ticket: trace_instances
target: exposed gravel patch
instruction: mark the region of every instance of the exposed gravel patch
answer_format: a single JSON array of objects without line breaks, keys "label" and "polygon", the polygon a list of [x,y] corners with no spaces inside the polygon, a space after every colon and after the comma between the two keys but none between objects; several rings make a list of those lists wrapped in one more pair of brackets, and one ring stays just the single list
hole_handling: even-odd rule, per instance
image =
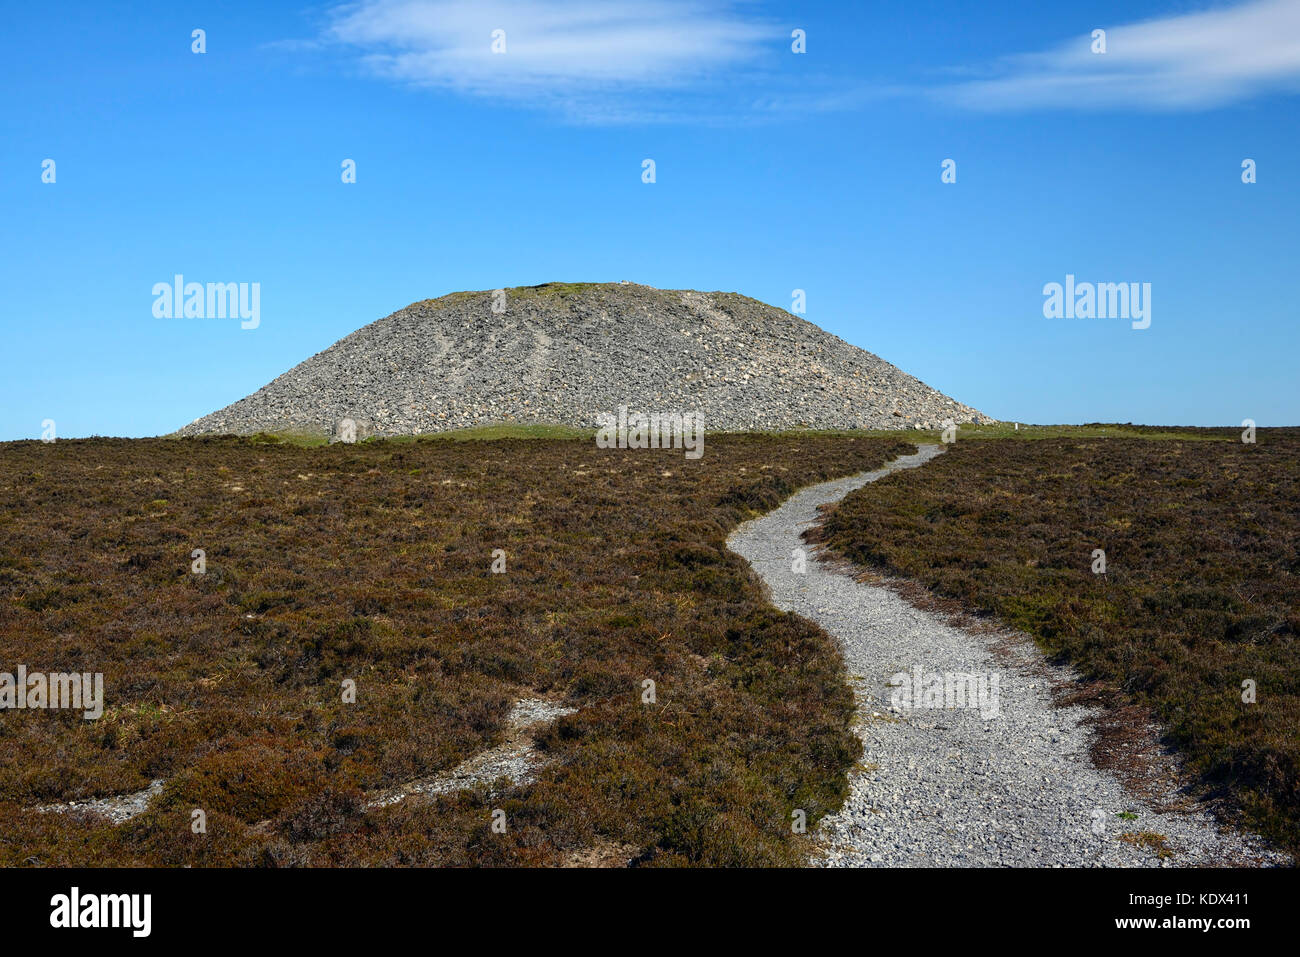
[{"label": "exposed gravel patch", "polygon": [[[490,785],[504,777],[514,784],[528,783],[542,762],[534,750],[533,735],[538,728],[576,710],[544,699],[521,699],[515,703],[506,720],[507,738],[502,744],[475,755],[448,772],[412,781],[372,796],[366,807],[377,807],[396,803],[414,794],[430,795]],[[59,813],[99,817],[120,824],[145,812],[151,800],[163,790],[165,780],[157,779],[148,788],[133,793],[82,801],[62,802],[34,808],[41,813]]]},{"label": "exposed gravel patch", "polygon": [[500,778],[506,778],[513,784],[528,783],[542,762],[534,749],[533,734],[536,729],[576,710],[542,699],[522,699],[516,702],[506,720],[507,737],[503,743],[471,757],[449,772],[411,781],[371,797],[366,807],[381,807],[396,803],[414,795],[433,795],[491,785]]},{"label": "exposed gravel patch", "polygon": [[344,419],[355,422],[357,437],[429,433],[496,423],[555,424],[596,428],[598,415],[626,406],[633,412],[700,413],[708,430],[851,429],[939,428],[946,418],[958,423],[994,421],[978,411],[954,401],[887,362],[786,311],[734,293],[661,290],[642,285],[616,283],[507,289],[502,312],[493,312],[493,292],[460,293],[419,302],[361,328],[246,397],[179,430],[180,435],[290,431],[337,434]]},{"label": "exposed gravel patch", "polygon": [[145,812],[148,808],[150,801],[163,790],[164,780],[158,779],[151,782],[150,787],[132,793],[82,801],[63,802],[37,807],[36,810],[43,813],[56,813],[91,816],[104,818],[115,824],[120,824]]},{"label": "exposed gravel patch", "polygon": [[[841,564],[810,559],[803,575],[792,572],[792,551],[806,547],[801,535],[818,520],[818,507],[897,470],[919,466],[942,451],[931,444],[876,471],[803,489],[774,511],[739,527],[727,541],[765,580],[775,606],[813,620],[840,641],[858,701],[857,732],[865,749],[859,767],[850,774],[851,794],[842,810],[823,819],[815,837],[822,852],[813,862],[826,866],[1179,866],[1286,864],[1290,859],[1253,836],[1220,825],[1210,813],[1175,791],[1138,797],[1113,774],[1096,769],[1090,759],[1092,706],[1056,707],[1051,687],[1072,677],[1068,670],[1048,665],[1027,635],[970,633],[912,605],[887,588],[858,582]],[[920,668],[924,674],[998,675],[997,715],[969,708],[896,707],[890,677]]]}]

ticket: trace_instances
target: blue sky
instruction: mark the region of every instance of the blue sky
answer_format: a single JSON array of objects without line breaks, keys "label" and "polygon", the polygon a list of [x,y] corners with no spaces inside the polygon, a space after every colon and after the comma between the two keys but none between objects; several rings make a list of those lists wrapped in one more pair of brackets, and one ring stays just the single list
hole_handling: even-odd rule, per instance
[{"label": "blue sky", "polygon": [[[632,280],[660,287],[734,290],[789,309],[793,289],[806,289],[808,319],[993,416],[1032,422],[1128,421],[1167,424],[1298,425],[1296,263],[1300,261],[1300,5],[1295,0],[1199,5],[1182,2],[1041,4],[778,2],[366,0],[360,3],[30,4],[10,8],[0,44],[4,113],[0,129],[0,263],[8,360],[0,391],[0,439],[35,438],[52,418],[59,436],[164,434],[243,396],[353,330],[417,300],[455,291],[560,281]],[[1151,327],[1140,331],[1121,319],[1045,319],[1043,287],[1069,274],[1081,281],[1151,283]],[[244,331],[237,320],[154,317],[152,287],[178,273],[195,282],[260,282],[260,326]],[[356,160],[357,183],[341,183],[342,160]],[[1258,182],[1241,183],[1244,158],[1256,160]],[[806,30],[807,53],[792,53],[792,30]],[[1093,54],[1091,32],[1106,29],[1107,52]],[[642,183],[642,159],[655,159],[657,182]],[[957,183],[941,183],[941,163],[956,161]],[[505,29],[506,52],[491,53],[492,30]],[[206,53],[192,53],[192,30],[206,31]],[[42,160],[55,159],[56,182],[42,183]]]}]

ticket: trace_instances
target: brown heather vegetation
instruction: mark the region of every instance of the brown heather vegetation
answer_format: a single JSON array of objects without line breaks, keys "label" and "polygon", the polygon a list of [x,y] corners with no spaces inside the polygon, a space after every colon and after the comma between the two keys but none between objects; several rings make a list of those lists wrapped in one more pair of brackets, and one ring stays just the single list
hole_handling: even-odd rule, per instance
[{"label": "brown heather vegetation", "polygon": [[[1300,559],[1300,430],[1260,430],[1257,445],[1241,444],[1237,432],[1188,431],[1187,440],[1050,438],[1037,441],[960,441],[922,469],[892,476],[846,496],[815,536],[855,562],[920,583],[932,594],[996,617],[1033,635],[1045,649],[1111,689],[1112,703],[1150,708],[1209,794],[1230,796],[1253,824],[1295,852],[1300,848]],[[1092,574],[1092,551],[1105,549],[1107,574]],[[1242,682],[1257,682],[1258,703],[1242,703]]]},{"label": "brown heather vegetation", "polygon": [[[624,844],[649,864],[774,865],[801,861],[803,846],[790,832],[791,810],[802,807],[811,821],[841,804],[859,744],[849,730],[852,701],[837,650],[825,632],[768,606],[747,566],[723,547],[725,534],[749,513],[770,509],[797,486],[877,466],[912,447],[876,437],[713,437],[697,462],[677,452],[598,450],[591,441],[398,442],[309,448],[256,439],[94,440],[0,445],[0,670],[104,672],[106,712],[98,722],[60,711],[0,711],[0,865],[388,865],[553,864]],[[541,694],[581,709],[543,732],[540,743],[550,762],[532,785],[419,799],[365,811],[364,794],[446,769],[500,741],[512,701]],[[168,781],[150,811],[123,824],[31,810],[35,805],[136,791],[157,777]],[[657,681],[658,704],[640,704],[641,681]],[[189,831],[194,807],[207,812],[207,835]],[[508,833],[491,833],[491,810],[507,811]],[[507,552],[507,574],[489,573],[494,548]],[[194,548],[206,549],[206,575],[189,571]],[[357,681],[357,704],[341,703],[341,681]]]}]

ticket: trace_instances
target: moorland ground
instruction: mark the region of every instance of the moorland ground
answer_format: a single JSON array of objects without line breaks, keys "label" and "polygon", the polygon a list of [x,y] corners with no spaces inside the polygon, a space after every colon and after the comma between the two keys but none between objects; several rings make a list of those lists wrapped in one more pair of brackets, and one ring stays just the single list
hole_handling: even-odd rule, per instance
[{"label": "moorland ground", "polygon": [[[850,730],[853,700],[834,641],[814,625],[771,609],[747,566],[722,543],[739,520],[770,508],[798,486],[876,467],[935,433],[712,436],[703,459],[652,450],[602,450],[574,430],[510,429],[325,447],[318,436],[8,443],[0,457],[0,670],[104,671],[106,712],[98,722],[57,711],[0,713],[0,864],[317,865],[546,864],[598,858],[653,864],[792,864],[805,859],[807,842],[790,832],[791,809],[806,810],[810,824],[842,802],[860,745]],[[909,577],[935,597],[1023,628],[1112,696],[1155,713],[1209,790],[1229,794],[1257,826],[1295,848],[1299,660],[1296,655],[1297,431],[1269,430],[1245,447],[1234,432],[1109,426],[1025,428],[964,426],[947,456],[849,495],[825,528],[830,544],[862,565]],[[513,701],[540,695],[579,709],[539,734],[546,763],[534,782],[366,806],[375,792],[453,767],[501,740]],[[167,782],[147,812],[120,825],[95,817],[35,812],[37,805],[136,791],[157,778]],[[207,835],[190,832],[192,809],[206,810]],[[1106,549],[1106,575],[1091,573],[1093,549]],[[507,811],[506,834],[490,829],[494,808]],[[1240,702],[1244,679],[1256,681],[1257,703]],[[340,700],[345,678],[358,683],[356,704]],[[206,550],[205,573],[191,571],[193,548]],[[642,704],[644,680],[656,681],[656,704]],[[505,551],[506,573],[491,572],[496,548]]]},{"label": "moorland ground", "polygon": [[[703,459],[687,460],[681,451],[603,450],[584,440],[394,441],[320,447],[260,439],[90,440],[7,444],[0,455],[0,670],[103,672],[106,711],[94,722],[73,711],[0,712],[0,865],[375,865],[554,864],[610,846],[645,864],[788,864],[802,861],[805,847],[790,828],[792,809],[804,809],[811,823],[841,802],[859,745],[849,729],[853,701],[834,642],[814,625],[770,608],[745,562],[724,548],[725,536],[743,517],[771,508],[798,486],[871,468],[912,448],[892,437],[711,437]],[[498,742],[513,701],[541,695],[578,709],[540,734],[547,763],[534,783],[411,798],[385,807],[366,807],[373,792],[445,769]],[[144,789],[155,778],[167,782],[147,812],[118,826],[95,816],[37,812],[39,805]],[[206,835],[190,830],[195,808],[206,813]],[[506,833],[492,831],[492,810],[506,811]],[[357,682],[356,703],[341,700],[346,679]],[[206,552],[203,574],[192,571],[194,548]],[[643,704],[645,680],[656,682],[655,704]],[[496,548],[504,551],[505,573],[491,572]]]},{"label": "moorland ground", "polygon": [[[1252,825],[1296,853],[1300,837],[1300,430],[1261,430],[1254,445],[1241,442],[1238,430],[1145,430],[1140,437],[1109,437],[1100,426],[1086,430],[1023,430],[1042,441],[958,441],[928,466],[862,488],[844,497],[813,536],[856,563],[925,589],[906,595],[988,615],[1032,635],[1046,651],[1098,684],[1112,710],[1133,707],[1154,716],[1199,782],[1202,795],[1228,797]],[[1105,552],[1105,573],[1093,571],[1098,548]],[[961,430],[976,439],[990,432]]]}]

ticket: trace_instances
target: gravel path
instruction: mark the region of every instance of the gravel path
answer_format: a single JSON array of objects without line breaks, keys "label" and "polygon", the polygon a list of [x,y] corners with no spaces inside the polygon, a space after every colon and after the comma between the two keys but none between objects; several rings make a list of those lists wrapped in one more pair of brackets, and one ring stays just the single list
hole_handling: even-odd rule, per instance
[{"label": "gravel path", "polygon": [[[817,521],[817,508],[897,470],[918,467],[942,452],[939,446],[926,445],[877,471],[805,488],[772,512],[739,527],[727,542],[766,582],[775,606],[813,620],[840,641],[856,694],[863,755],[850,776],[851,794],[841,811],[822,819],[816,838],[822,850],[813,863],[826,866],[1164,866],[1283,864],[1289,860],[1252,836],[1228,830],[1173,789],[1146,801],[1127,790],[1114,774],[1096,769],[1089,757],[1091,707],[1056,707],[1051,696],[1052,683],[1071,678],[1067,670],[1049,666],[1027,636],[974,635],[912,605],[887,588],[859,583],[846,570],[809,556],[804,574],[792,572],[794,550],[807,547],[800,536]],[[925,689],[934,676],[973,675],[986,695],[965,708],[954,685],[949,702],[901,697],[913,685]],[[1167,810],[1170,801],[1190,809]]]}]

